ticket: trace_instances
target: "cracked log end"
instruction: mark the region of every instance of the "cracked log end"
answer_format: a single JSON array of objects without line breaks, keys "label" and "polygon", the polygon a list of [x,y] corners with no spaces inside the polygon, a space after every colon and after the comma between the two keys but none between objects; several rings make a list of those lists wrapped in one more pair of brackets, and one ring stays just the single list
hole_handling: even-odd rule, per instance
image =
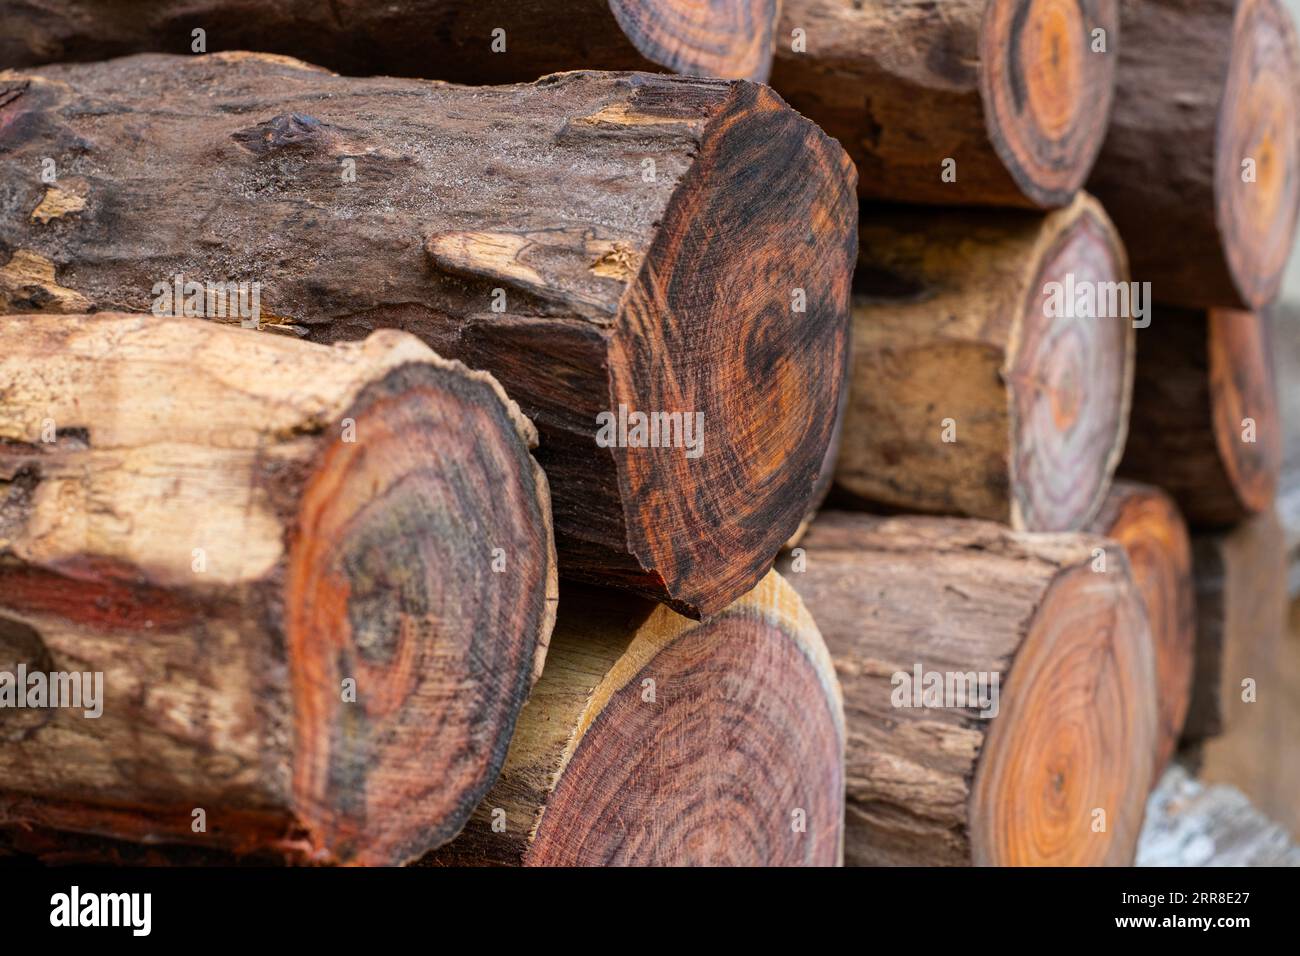
[{"label": "cracked log end", "polygon": [[[1216,220],[1229,270],[1245,306],[1258,309],[1276,297],[1295,230],[1300,199],[1300,121],[1297,98],[1300,94],[1300,53],[1290,12],[1274,0],[1247,0],[1238,6],[1233,27],[1228,73],[1218,116],[1214,161]],[[1254,181],[1244,181],[1242,163],[1249,159],[1254,165]]]},{"label": "cracked log end", "polygon": [[[1016,186],[1032,205],[1049,208],[1065,205],[1082,186],[1104,139],[1113,91],[1119,16],[1116,2],[1089,3],[1082,0],[992,0],[987,5],[980,28],[979,84],[989,138]],[[1106,52],[1092,51],[1092,31],[1098,28],[1106,30]]]},{"label": "cracked log end", "polygon": [[[772,571],[754,590],[705,623],[695,623],[665,608],[630,601],[615,593],[579,588],[568,595],[541,680],[523,711],[502,776],[460,838],[425,860],[432,865],[836,865],[842,849],[844,727],[838,682],[816,626],[790,586]],[[493,830],[494,810],[506,829]]]},{"label": "cracked log end", "polygon": [[[528,452],[533,429],[490,377],[439,358],[410,336],[388,330],[359,343],[328,348],[197,320],[104,314],[89,316],[14,316],[0,320],[0,379],[8,383],[0,429],[0,625],[36,632],[55,667],[104,672],[103,716],[92,721],[64,708],[0,750],[0,821],[155,843],[181,843],[319,862],[390,864],[413,859],[454,836],[498,774],[518,712],[541,665],[553,620],[556,588],[546,480]],[[206,811],[207,831],[191,830],[193,808]],[[58,423],[58,441],[39,438],[44,420]]]}]

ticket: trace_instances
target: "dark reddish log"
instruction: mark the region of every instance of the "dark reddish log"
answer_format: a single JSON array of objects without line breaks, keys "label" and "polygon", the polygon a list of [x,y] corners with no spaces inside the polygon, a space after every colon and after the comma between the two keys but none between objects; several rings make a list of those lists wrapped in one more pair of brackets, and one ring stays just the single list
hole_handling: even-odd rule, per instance
[{"label": "dark reddish log", "polygon": [[1103,500],[1125,440],[1132,375],[1133,330],[1128,318],[1080,318],[1068,313],[1047,316],[1049,283],[1110,286],[1127,281],[1124,252],[1105,214],[1092,198],[1082,194],[1067,208],[1047,215],[967,210],[929,212],[873,209],[866,215],[860,233],[859,295],[854,300],[851,387],[835,481],[859,506],[987,518],[1028,530],[1074,530],[1088,524]]},{"label": "dark reddish log", "polygon": [[[13,190],[0,215],[0,310],[151,309],[154,284],[172,279],[259,281],[264,324],[329,343],[390,326],[418,333],[441,354],[493,372],[540,428],[540,459],[551,481],[562,570],[572,577],[630,588],[693,616],[719,610],[757,583],[806,514],[833,431],[846,360],[850,276],[856,247],[853,170],[842,149],[762,86],[656,75],[571,73],[522,87],[468,88],[410,80],[340,78],[298,63],[251,53],[188,58],[151,56],[5,76],[0,87],[0,176]],[[623,446],[599,446],[600,418],[624,409],[666,422],[660,447],[626,447],[644,438],[629,425]],[[57,186],[39,179],[44,157],[58,160]],[[356,182],[340,176],[344,159],[355,162]]]},{"label": "dark reddish log", "polygon": [[1300,835],[1300,755],[1295,746],[1295,728],[1300,725],[1300,633],[1294,607],[1289,628],[1285,535],[1276,514],[1270,509],[1225,534],[1199,535],[1193,539],[1198,623],[1195,683],[1185,733],[1198,776],[1208,782],[1229,783],[1242,789],[1263,812]]},{"label": "dark reddish log", "polygon": [[1173,756],[1181,736],[1190,700],[1196,635],[1191,546],[1186,526],[1173,500],[1157,487],[1126,481],[1116,481],[1090,530],[1123,544],[1138,589],[1146,610],[1154,647],[1158,718],[1155,770],[1158,777]]},{"label": "dark reddish log", "polygon": [[1260,308],[1276,296],[1294,233],[1300,196],[1300,60],[1292,17],[1279,0],[1143,0],[1124,4],[1115,105],[1107,137],[1088,184],[1113,217],[1129,251],[1134,279],[1151,282],[1156,300],[1186,307]]},{"label": "dark reddish log", "polygon": [[[148,843],[175,842],[317,862],[392,864],[415,858],[455,836],[498,773],[520,708],[541,666],[554,617],[556,585],[546,480],[527,450],[536,433],[490,376],[439,358],[411,336],[391,330],[333,349],[191,319],[102,313],[94,316],[15,316],[0,324],[0,703],[0,826],[63,830]],[[26,673],[100,674],[87,686],[98,702],[58,708],[18,683]],[[204,810],[206,827],[196,833],[194,810]]]},{"label": "dark reddish log", "polygon": [[[888,0],[850,3],[839,0],[785,0],[771,83],[790,103],[842,142],[859,168],[859,193],[868,198],[953,205],[990,205],[1050,208],[1067,204],[1085,180],[1102,141],[1112,96],[1118,26],[1117,0],[944,0],[940,3]],[[1095,30],[1104,31],[1105,53],[1093,50]],[[955,160],[955,180],[945,182],[945,160]]]},{"label": "dark reddish log", "polygon": [[705,623],[697,624],[665,608],[628,600],[612,592],[568,587],[543,674],[521,714],[502,775],[460,837],[425,860],[430,865],[833,865],[841,861],[844,815],[844,717],[834,669],[814,622],[789,584],[772,572],[751,592]]},{"label": "dark reddish log", "polygon": [[[425,77],[472,83],[528,82],[546,73],[576,69],[663,69],[687,74],[767,80],[779,0],[486,0],[405,0],[401,3],[378,3],[367,0],[149,0],[0,0],[0,69],[63,61],[99,60],[141,52],[181,54],[251,49],[303,58],[345,73]],[[204,29],[205,49],[195,51],[193,30]]]},{"label": "dark reddish log", "polygon": [[[1106,539],[1081,533],[1053,535],[1019,533],[989,522],[914,517],[889,519],[824,511],[805,536],[803,571],[790,559],[780,565],[819,623],[842,684],[848,729],[845,863],[864,865],[1130,865],[1150,784],[1157,736],[1153,652],[1145,614],[1122,549]],[[944,685],[962,675],[972,688],[983,673],[987,691],[997,674],[999,691],[982,702],[915,699],[922,686],[908,684],[920,668],[923,686],[931,673],[944,675]]]},{"label": "dark reddish log", "polygon": [[1282,441],[1270,353],[1268,321],[1254,314],[1222,309],[1201,311],[1156,308],[1149,327],[1137,332],[1137,358],[1128,443],[1118,473],[1168,490],[1192,527],[1227,527],[1270,506],[1274,499],[1281,465]]}]

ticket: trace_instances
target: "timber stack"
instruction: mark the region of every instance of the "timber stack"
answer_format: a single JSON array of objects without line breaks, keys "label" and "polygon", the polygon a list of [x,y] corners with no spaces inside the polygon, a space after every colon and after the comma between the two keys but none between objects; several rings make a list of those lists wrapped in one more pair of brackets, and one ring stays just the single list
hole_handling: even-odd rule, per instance
[{"label": "timber stack", "polygon": [[[1300,829],[1285,800],[1300,782],[1300,673],[1286,637],[1290,534],[1285,512],[1288,396],[1277,391],[1270,320],[1300,203],[1300,53],[1281,0],[872,0],[620,0],[367,3],[0,0],[0,616],[0,852],[55,863],[493,866],[718,865],[1134,865],[1189,827],[1247,833],[1242,860],[1295,856],[1263,816]],[[1167,797],[1188,775],[1239,788],[1256,807],[1183,811]]]}]

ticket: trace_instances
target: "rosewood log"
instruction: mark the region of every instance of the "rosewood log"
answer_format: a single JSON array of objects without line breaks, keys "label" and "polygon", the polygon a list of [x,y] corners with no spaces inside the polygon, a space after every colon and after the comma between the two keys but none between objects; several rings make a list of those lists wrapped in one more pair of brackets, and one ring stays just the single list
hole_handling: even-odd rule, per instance
[{"label": "rosewood log", "polygon": [[1117,480],[1089,530],[1117,541],[1125,550],[1134,579],[1146,611],[1154,648],[1158,720],[1154,770],[1157,778],[1173,756],[1182,732],[1190,701],[1196,639],[1196,627],[1191,545],[1185,522],[1171,498],[1157,487]]},{"label": "rosewood log", "polygon": [[1166,488],[1193,527],[1227,527],[1271,505],[1275,496],[1282,461],[1282,440],[1271,361],[1270,329],[1263,316],[1231,310],[1187,310],[1156,308],[1149,327],[1137,332],[1137,356],[1129,441],[1119,468],[1120,475]]},{"label": "rosewood log", "polygon": [[544,673],[522,712],[501,777],[457,839],[425,860],[432,865],[836,865],[842,856],[844,804],[844,727],[839,685],[817,627],[790,586],[772,571],[754,590],[705,623],[695,623],[666,609],[594,589],[567,586]]},{"label": "rosewood log", "polygon": [[[304,861],[387,865],[416,857],[455,836],[501,767],[517,714],[542,663],[554,616],[556,575],[546,479],[527,450],[535,431],[490,376],[441,359],[408,334],[384,330],[361,342],[329,348],[196,320],[102,313],[94,316],[25,315],[0,318],[0,701],[0,826],[43,827],[152,843],[176,841]],[[43,701],[15,683],[19,671],[103,674],[98,717]],[[193,811],[202,809],[207,829],[195,833]]]},{"label": "rosewood log", "polygon": [[1132,375],[1133,330],[1127,318],[1047,317],[1050,283],[1119,284],[1127,279],[1124,252],[1104,212],[1091,197],[1081,196],[1067,208],[1047,215],[983,211],[868,211],[861,229],[857,296],[854,303],[851,384],[836,481],[859,505],[986,518],[1029,530],[1073,530],[1088,524],[1103,500],[1125,439]]},{"label": "rosewood log", "polygon": [[[472,83],[528,82],[545,73],[575,69],[662,69],[689,74],[767,80],[779,0],[486,0],[405,0],[401,3],[375,3],[370,0],[258,0],[254,3],[237,0],[0,0],[0,69],[63,61],[99,60],[140,52],[183,54],[251,49],[303,58],[345,73],[425,77]],[[204,49],[196,51],[193,30],[204,29]]]},{"label": "rosewood log", "polygon": [[[1103,139],[1112,96],[1119,20],[1116,0],[944,0],[940,3],[918,3],[913,0],[785,0],[776,46],[772,85],[794,106],[842,142],[859,168],[859,193],[868,198],[950,205],[987,205],[1052,208],[1067,204],[1084,182]],[[1097,30],[1104,31],[1105,52],[1095,51]],[[955,162],[945,177],[945,161]]]},{"label": "rosewood log", "polygon": [[[656,75],[570,73],[525,86],[470,88],[410,80],[341,78],[295,62],[246,53],[187,58],[151,55],[0,77],[0,175],[13,193],[0,207],[0,310],[151,309],[155,282],[258,280],[264,325],[329,343],[388,326],[419,333],[439,353],[493,373],[541,430],[539,457],[551,480],[562,571],[575,578],[631,588],[692,616],[718,611],[757,583],[806,513],[832,435],[847,357],[849,290],[856,239],[852,164],[837,145],[761,85]],[[613,448],[600,444],[602,414],[617,416]],[[655,417],[657,428],[620,427],[625,413]],[[45,157],[56,159],[58,184],[39,178]]]},{"label": "rosewood log", "polygon": [[[823,512],[804,539],[805,570],[786,560],[780,566],[819,623],[842,683],[848,732],[845,859],[853,865],[1130,865],[1151,780],[1157,733],[1153,653],[1146,618],[1123,551],[1109,540],[1086,534],[1025,534],[988,522],[920,517],[885,519],[843,512]],[[997,674],[999,692],[992,708],[963,697],[983,675],[988,689]],[[935,673],[953,698],[917,696]]]},{"label": "rosewood log", "polygon": [[1292,16],[1278,0],[1143,0],[1124,4],[1115,105],[1106,139],[1088,184],[1114,218],[1129,251],[1135,280],[1151,282],[1156,300],[1186,307],[1260,308],[1276,296],[1294,235],[1300,191],[1300,59]]}]

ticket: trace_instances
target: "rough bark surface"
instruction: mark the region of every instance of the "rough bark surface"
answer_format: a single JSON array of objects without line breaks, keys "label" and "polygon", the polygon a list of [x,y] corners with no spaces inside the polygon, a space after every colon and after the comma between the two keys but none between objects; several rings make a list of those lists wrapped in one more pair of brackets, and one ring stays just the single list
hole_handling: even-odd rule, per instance
[{"label": "rough bark surface", "polygon": [[[1082,534],[1024,534],[988,522],[925,518],[886,519],[824,511],[804,538],[805,569],[783,560],[781,568],[820,624],[843,688],[848,734],[845,860],[859,865],[1130,865],[1151,780],[1157,730],[1153,653],[1146,619],[1122,549],[1103,538]],[[916,706],[899,674],[911,676],[921,673],[1000,675],[997,713],[981,718],[979,705]]]},{"label": "rough bark surface", "polygon": [[1134,280],[1151,282],[1156,300],[1185,307],[1260,308],[1276,296],[1295,229],[1300,190],[1300,59],[1291,14],[1278,0],[1129,0],[1123,4],[1115,103],[1109,130],[1087,186],[1113,216],[1130,254]]},{"label": "rough bark surface", "polygon": [[1191,526],[1202,528],[1228,527],[1270,506],[1275,498],[1282,458],[1282,439],[1272,367],[1269,324],[1259,315],[1223,309],[1203,311],[1157,308],[1148,328],[1138,330],[1135,381],[1128,444],[1118,472],[1123,476],[1162,487],[1172,495]]},{"label": "rough bark surface", "polygon": [[[546,73],[572,69],[664,69],[687,74],[767,80],[778,0],[549,0],[404,0],[400,3],[377,3],[370,0],[75,0],[0,0],[0,69],[63,61],[92,61],[143,52],[182,54],[250,49],[299,57],[344,73],[423,77],[471,83],[529,82]],[[204,51],[195,51],[193,30],[204,29]]]},{"label": "rough bark surface", "polygon": [[[358,343],[329,348],[192,319],[105,314],[9,316],[0,325],[0,673],[101,673],[100,716],[85,717],[85,707],[13,706],[29,689],[1,684],[0,825],[45,827],[144,842],[179,842],[305,861],[386,864],[412,859],[453,837],[497,775],[520,707],[541,666],[554,617],[556,576],[546,479],[528,451],[536,432],[490,376],[439,358],[408,334],[387,330]],[[206,812],[206,830],[193,831],[195,809]]]},{"label": "rough bark surface", "polygon": [[[551,480],[562,571],[573,577],[630,588],[693,616],[718,611],[757,583],[805,515],[832,435],[846,360],[850,277],[855,251],[853,167],[837,145],[760,85],[644,74],[567,73],[524,87],[468,88],[410,80],[341,78],[293,61],[250,53],[187,58],[146,55],[106,63],[0,74],[0,176],[12,190],[0,209],[0,311],[149,310],[156,285],[178,274],[195,281],[259,281],[264,326],[329,343],[393,326],[421,335],[438,353],[493,372],[540,429],[539,458]],[[659,415],[661,445],[631,423],[613,448],[600,445],[599,415]],[[42,158],[55,159],[58,183],[41,181]]]},{"label": "rough bark surface", "polygon": [[1089,530],[1119,542],[1125,549],[1133,576],[1146,610],[1155,654],[1158,719],[1155,771],[1158,776],[1173,756],[1182,733],[1190,700],[1195,657],[1196,627],[1191,545],[1186,525],[1173,500],[1157,487],[1117,480]]},{"label": "rough bark surface", "polygon": [[1080,195],[1070,207],[1046,215],[982,211],[936,211],[919,217],[915,211],[871,209],[863,218],[854,313],[850,396],[836,475],[838,486],[866,507],[970,516],[1000,521],[1025,530],[1075,530],[1088,524],[1103,500],[1125,440],[1132,375],[1133,330],[1127,318],[1084,318],[1065,313],[1048,317],[1048,283],[1112,283],[1127,280],[1124,252],[1103,210],[1089,197]]},{"label": "rough bark surface", "polygon": [[[1105,30],[1108,51],[1113,51],[1119,30],[1117,0],[945,0],[941,3],[918,3],[913,0],[785,0],[776,46],[772,85],[794,106],[842,142],[859,168],[859,193],[867,198],[952,205],[986,205],[1051,208],[1067,204],[1083,183],[1104,137],[1113,89],[1114,52],[1093,52],[1093,30]],[[954,176],[945,180],[945,160],[955,160]]]},{"label": "rough bark surface", "polygon": [[838,683],[818,630],[794,591],[773,571],[750,593],[705,623],[697,624],[664,608],[635,602],[593,589],[568,589],[544,673],[523,711],[501,776],[460,837],[425,860],[430,865],[833,865],[842,858],[844,805],[844,723]]}]

